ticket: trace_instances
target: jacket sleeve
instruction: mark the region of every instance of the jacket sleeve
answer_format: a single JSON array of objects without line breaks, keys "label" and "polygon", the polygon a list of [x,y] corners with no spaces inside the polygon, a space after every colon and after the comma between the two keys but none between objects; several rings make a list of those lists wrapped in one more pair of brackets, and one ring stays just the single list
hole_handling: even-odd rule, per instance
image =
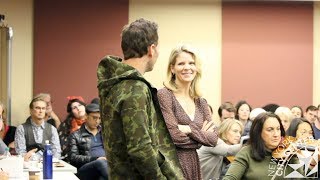
[{"label": "jacket sleeve", "polygon": [[130,83],[131,88],[126,88],[122,94],[129,95],[124,98],[122,103],[121,110],[121,118],[124,132],[127,144],[126,143],[129,157],[133,162],[140,174],[146,179],[165,179],[165,178],[160,169],[158,162],[158,158],[159,153],[155,151],[151,137],[150,131],[151,133],[155,129],[150,128],[153,123],[153,119],[149,117],[150,108],[152,108],[152,102],[151,93],[148,88],[143,82],[136,84]]},{"label": "jacket sleeve", "polygon": [[162,113],[166,123],[168,129],[174,143],[177,147],[184,148],[194,148],[198,147],[198,142],[194,140],[184,133],[179,130],[178,128],[178,124],[176,116],[173,109],[173,102],[168,90],[166,89],[162,89],[158,91],[158,98]]},{"label": "jacket sleeve", "polygon": [[69,149],[70,151],[68,152],[70,163],[78,168],[79,168],[83,165],[96,159],[97,159],[96,157],[92,157],[87,155],[81,155],[79,151],[78,144],[79,146],[79,139],[77,135],[77,131],[73,133],[68,137],[68,143]]},{"label": "jacket sleeve", "polygon": [[230,145],[225,143],[223,140],[219,139],[218,140],[217,145],[214,147],[202,146],[199,150],[199,152],[206,152],[206,154],[211,154],[213,156],[217,155],[222,156],[232,156],[236,154],[241,149],[242,145],[240,144]]}]

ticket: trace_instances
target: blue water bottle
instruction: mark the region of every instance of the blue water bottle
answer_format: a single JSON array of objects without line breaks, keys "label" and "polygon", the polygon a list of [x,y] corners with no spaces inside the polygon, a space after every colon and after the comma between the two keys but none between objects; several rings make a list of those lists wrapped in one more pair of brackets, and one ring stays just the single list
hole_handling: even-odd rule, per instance
[{"label": "blue water bottle", "polygon": [[52,179],[53,175],[52,162],[53,154],[51,148],[51,146],[48,139],[47,141],[46,139],[45,144],[45,149],[43,153],[43,179]]}]

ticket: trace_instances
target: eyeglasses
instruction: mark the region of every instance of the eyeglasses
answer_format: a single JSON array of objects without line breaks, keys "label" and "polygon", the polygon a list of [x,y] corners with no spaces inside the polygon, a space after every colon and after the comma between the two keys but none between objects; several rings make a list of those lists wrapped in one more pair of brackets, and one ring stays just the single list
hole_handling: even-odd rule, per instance
[{"label": "eyeglasses", "polygon": [[45,112],[46,108],[47,107],[41,107],[37,106],[33,108],[36,110],[44,110]]}]

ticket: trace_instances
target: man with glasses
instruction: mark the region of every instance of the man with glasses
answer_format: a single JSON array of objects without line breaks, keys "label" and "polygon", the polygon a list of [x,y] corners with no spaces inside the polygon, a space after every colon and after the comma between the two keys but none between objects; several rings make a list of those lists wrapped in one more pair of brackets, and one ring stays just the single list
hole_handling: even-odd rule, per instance
[{"label": "man with glasses", "polygon": [[59,118],[55,113],[53,110],[52,104],[51,95],[47,93],[41,93],[37,95],[33,98],[42,98],[47,104],[45,115],[45,117],[44,119],[50,124],[56,127],[57,129],[60,126],[61,122]]},{"label": "man with glasses", "polygon": [[31,153],[37,151],[37,156],[42,156],[42,150],[44,150],[44,145],[46,140],[49,140],[52,148],[53,156],[56,158],[60,158],[61,152],[59,137],[56,128],[50,124],[44,121],[47,104],[42,98],[35,98],[30,102],[29,107],[31,116],[23,124],[18,126],[15,135],[15,147],[17,153],[24,156],[26,161],[31,155]]},{"label": "man with glasses", "polygon": [[82,180],[89,179],[108,179],[107,172],[107,161],[102,139],[100,121],[101,123],[99,104],[93,103],[86,106],[87,119],[85,123],[83,123],[79,130],[76,131],[69,136],[68,143],[70,151],[68,155],[69,157],[70,163],[78,168],[77,176]]}]

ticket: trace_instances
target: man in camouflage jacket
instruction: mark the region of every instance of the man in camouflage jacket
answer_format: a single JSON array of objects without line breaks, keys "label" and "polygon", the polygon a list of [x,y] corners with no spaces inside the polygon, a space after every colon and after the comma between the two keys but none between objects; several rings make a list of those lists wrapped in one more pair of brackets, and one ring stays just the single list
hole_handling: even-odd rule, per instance
[{"label": "man in camouflage jacket", "polygon": [[175,148],[163,118],[157,99],[157,90],[147,81],[141,76],[146,72],[151,71],[158,57],[158,40],[157,25],[153,22],[143,19],[139,19],[124,28],[122,32],[122,40],[121,44],[124,55],[124,60],[118,57],[112,56],[106,56],[100,63],[98,67],[98,85],[101,109],[102,124],[104,145],[106,151],[109,168],[108,173],[110,179],[184,179],[177,157]]}]

